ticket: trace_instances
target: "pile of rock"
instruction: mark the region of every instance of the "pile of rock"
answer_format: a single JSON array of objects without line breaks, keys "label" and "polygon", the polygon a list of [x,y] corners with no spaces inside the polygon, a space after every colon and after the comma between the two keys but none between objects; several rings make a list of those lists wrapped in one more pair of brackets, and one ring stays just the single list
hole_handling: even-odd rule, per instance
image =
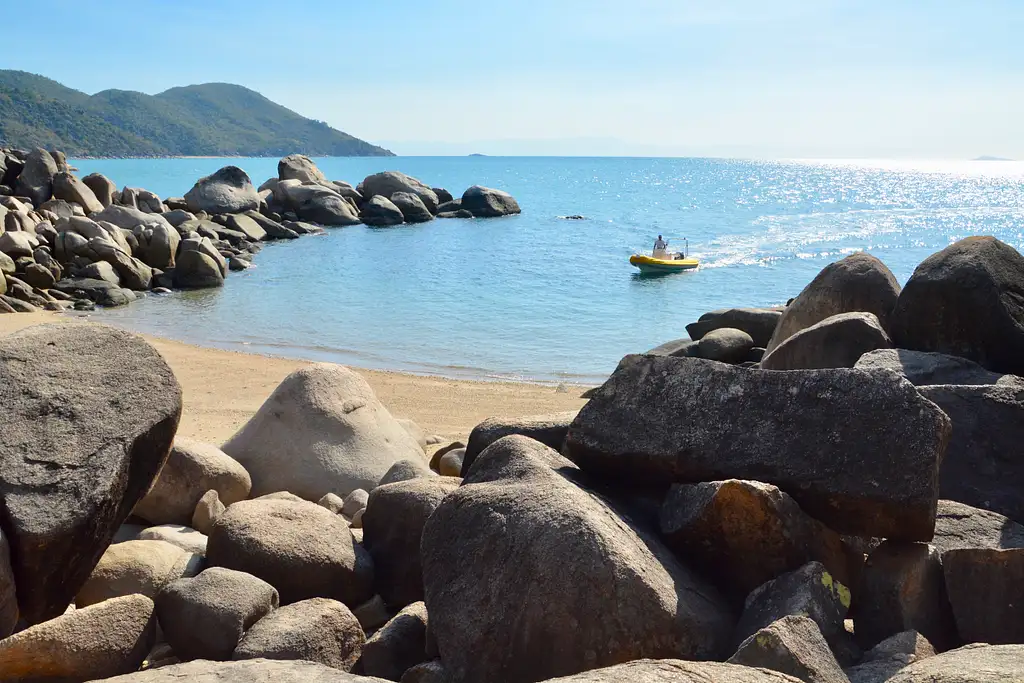
[{"label": "pile of rock", "polygon": [[[993,239],[957,243],[922,263],[903,291],[882,288],[888,271],[859,255],[830,266],[783,311],[732,310],[705,317],[692,330],[705,338],[726,321],[769,349],[762,363],[789,346],[783,372],[661,353],[628,356],[578,413],[486,420],[463,441],[425,453],[428,440],[417,426],[392,416],[358,375],[336,365],[314,364],[287,377],[249,422],[221,447],[174,437],[182,400],[173,376],[155,351],[134,335],[87,323],[40,326],[0,339],[0,638],[0,677],[24,681],[333,681],[476,682],[596,681],[772,683],[1002,683],[1024,672],[1024,486],[1016,456],[1024,423],[1024,381],[1012,373],[1024,352],[1024,314],[1017,305],[1024,277],[1024,257]],[[870,344],[853,319],[881,328],[889,345]]]},{"label": "pile of rock", "polygon": [[163,199],[146,189],[126,187],[119,190],[108,178],[96,173],[81,179],[72,174],[62,153],[37,149],[30,152],[0,149],[0,313],[123,305],[151,292],[164,293],[173,288],[204,288],[222,286],[229,271],[247,270],[264,242],[322,232],[322,227],[354,224],[385,225],[427,221],[435,217],[481,217],[519,213],[518,203],[505,192],[478,187],[470,188],[459,201],[442,189],[425,187],[420,181],[395,171],[371,175],[356,190],[346,183],[328,181],[311,160],[298,154],[283,158],[279,164],[280,179],[271,179],[257,191],[244,171],[231,165],[199,180],[184,197]]}]

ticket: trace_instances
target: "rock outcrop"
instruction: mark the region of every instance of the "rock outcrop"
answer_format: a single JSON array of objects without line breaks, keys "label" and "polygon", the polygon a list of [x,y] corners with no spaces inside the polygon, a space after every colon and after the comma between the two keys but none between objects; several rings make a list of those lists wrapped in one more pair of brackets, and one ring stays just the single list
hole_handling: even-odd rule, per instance
[{"label": "rock outcrop", "polygon": [[248,175],[241,169],[235,166],[226,166],[213,174],[200,179],[184,197],[190,212],[204,211],[209,214],[238,213],[259,208],[259,196]]}]

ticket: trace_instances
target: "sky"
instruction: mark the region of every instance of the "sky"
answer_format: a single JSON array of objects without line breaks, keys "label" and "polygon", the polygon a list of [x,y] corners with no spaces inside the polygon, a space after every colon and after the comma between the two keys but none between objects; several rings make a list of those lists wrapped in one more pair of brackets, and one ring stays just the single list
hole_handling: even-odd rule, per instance
[{"label": "sky", "polygon": [[29,38],[0,45],[0,67],[36,72],[90,94],[110,88],[156,93],[171,87],[206,82],[232,82],[249,87],[297,112],[403,154],[494,154],[963,159],[986,155],[1024,160],[1024,0],[359,0],[126,0],[1,2],[6,26],[21,26]]}]

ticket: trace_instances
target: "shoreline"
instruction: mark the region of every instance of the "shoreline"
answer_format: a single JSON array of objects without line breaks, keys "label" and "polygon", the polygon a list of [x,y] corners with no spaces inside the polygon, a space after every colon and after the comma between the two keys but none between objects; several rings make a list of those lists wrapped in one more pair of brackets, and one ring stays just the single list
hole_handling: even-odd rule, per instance
[{"label": "shoreline", "polygon": [[[288,374],[315,361],[206,347],[136,332],[155,347],[170,365],[182,387],[184,408],[177,434],[215,444],[223,443],[250,418],[274,389]],[[492,416],[512,417],[577,410],[586,402],[578,396],[583,390],[558,391],[556,386],[525,382],[454,379],[348,366],[365,378],[384,405],[397,417],[413,419],[427,434],[436,434],[448,440],[466,440],[474,425]],[[34,325],[72,321],[102,322],[93,317],[58,315],[47,312],[0,315],[0,336]]]}]

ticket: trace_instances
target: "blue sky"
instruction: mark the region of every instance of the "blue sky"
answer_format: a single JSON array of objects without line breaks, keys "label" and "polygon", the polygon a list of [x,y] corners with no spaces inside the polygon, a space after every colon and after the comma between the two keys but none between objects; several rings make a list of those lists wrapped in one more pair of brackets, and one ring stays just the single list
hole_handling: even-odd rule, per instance
[{"label": "blue sky", "polygon": [[21,27],[23,38],[0,49],[0,67],[37,72],[89,93],[113,87],[155,93],[177,85],[215,81],[239,83],[301,113],[403,153],[693,154],[726,156],[970,158],[984,154],[1024,159],[1024,0],[608,0],[430,1],[103,0],[91,3],[40,0],[34,3],[4,2],[5,25]]}]

